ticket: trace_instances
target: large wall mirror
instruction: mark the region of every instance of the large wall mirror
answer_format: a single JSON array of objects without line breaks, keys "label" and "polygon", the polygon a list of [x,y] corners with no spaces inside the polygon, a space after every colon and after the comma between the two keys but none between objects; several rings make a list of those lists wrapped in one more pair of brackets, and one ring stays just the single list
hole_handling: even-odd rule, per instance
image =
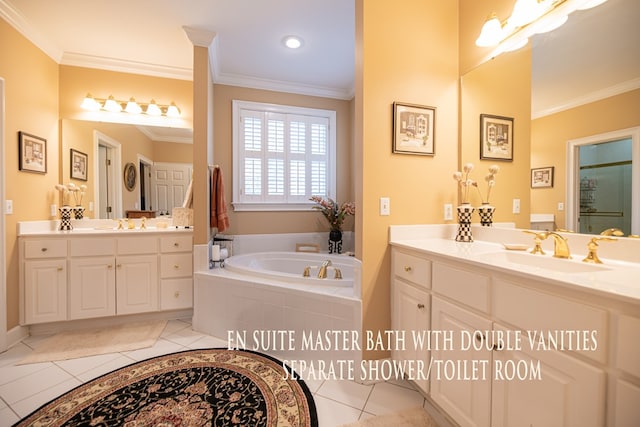
[{"label": "large wall mirror", "polygon": [[[633,142],[610,145],[601,145],[617,141],[616,132],[625,130],[630,136],[640,124],[637,112],[640,95],[640,28],[635,21],[640,14],[640,3],[636,0],[609,0],[594,9],[574,12],[565,25],[551,32],[534,36],[526,49],[501,55],[464,75],[461,81],[463,122],[468,119],[465,112],[476,105],[496,101],[470,97],[465,88],[481,74],[496,76],[496,87],[513,84],[529,85],[530,117],[516,120],[516,131],[526,119],[530,127],[530,165],[518,164],[523,168],[553,168],[553,186],[530,188],[531,213],[553,214],[556,228],[568,228],[578,232],[597,234],[609,227],[621,228],[625,234],[639,234],[640,218],[640,148]],[[486,71],[492,67],[521,69],[528,56],[530,63],[529,79],[519,74],[510,79],[500,72]],[[589,194],[581,190],[580,181],[596,183],[597,192],[591,185]],[[468,153],[473,147],[462,141],[461,158],[472,157]],[[517,115],[516,111],[501,111],[502,115]],[[572,157],[569,143],[572,143],[577,157]],[[591,198],[589,207],[584,204],[587,196]]]},{"label": "large wall mirror", "polygon": [[[191,129],[135,126],[137,125],[62,119],[61,124],[61,163],[60,167],[63,183],[73,182],[77,185],[86,184],[86,193],[82,204],[91,218],[123,218],[132,212],[141,211],[149,212],[149,216],[166,214],[170,214],[174,207],[182,206],[187,187],[191,178],[193,153]],[[87,154],[88,161],[87,182],[80,182],[71,177],[72,164],[68,155],[73,150]],[[136,177],[135,183],[126,179],[132,175],[130,170],[125,175],[125,168],[128,164],[129,170],[133,164]]]}]

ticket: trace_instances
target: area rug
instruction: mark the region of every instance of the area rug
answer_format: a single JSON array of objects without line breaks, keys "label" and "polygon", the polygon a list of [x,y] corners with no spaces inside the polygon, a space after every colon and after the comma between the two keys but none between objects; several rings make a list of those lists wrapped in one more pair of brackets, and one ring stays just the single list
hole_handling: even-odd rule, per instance
[{"label": "area rug", "polygon": [[43,342],[31,353],[16,364],[24,364],[63,360],[109,353],[135,350],[153,346],[166,326],[166,320],[147,322],[137,322],[94,329],[85,329],[61,332],[49,338]]},{"label": "area rug", "polygon": [[418,407],[395,413],[378,416],[370,418],[354,423],[342,426],[345,427],[438,427],[435,422],[423,408]]},{"label": "area rug", "polygon": [[304,382],[287,377],[281,362],[267,355],[244,350],[206,349],[181,352],[145,360],[107,374],[80,386],[43,406],[21,421],[15,426],[121,426],[221,426],[318,427],[317,415],[312,395]]}]

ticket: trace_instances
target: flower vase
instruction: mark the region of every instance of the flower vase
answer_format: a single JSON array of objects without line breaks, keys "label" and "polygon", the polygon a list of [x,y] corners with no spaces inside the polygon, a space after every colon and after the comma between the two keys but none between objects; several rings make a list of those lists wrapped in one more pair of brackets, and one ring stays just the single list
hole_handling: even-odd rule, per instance
[{"label": "flower vase", "polygon": [[331,230],[329,234],[329,239],[328,244],[329,252],[330,254],[335,253],[340,254],[342,250],[342,230]]},{"label": "flower vase", "polygon": [[480,222],[482,226],[486,226],[488,227],[492,226],[493,220],[493,215],[495,211],[495,207],[488,204],[488,203],[484,203],[479,207],[477,208],[480,218]]},{"label": "flower vase", "polygon": [[64,231],[69,231],[73,229],[73,227],[71,223],[71,219],[72,213],[73,208],[68,206],[64,206],[59,208],[60,216],[61,220],[59,230]]},{"label": "flower vase", "polygon": [[83,219],[83,215],[85,208],[81,206],[77,206],[73,208],[74,216],[75,219],[77,220],[81,220]]},{"label": "flower vase", "polygon": [[457,207],[458,227],[458,231],[454,241],[461,242],[473,242],[473,239],[471,229],[471,220],[474,208],[468,204],[463,204]]}]

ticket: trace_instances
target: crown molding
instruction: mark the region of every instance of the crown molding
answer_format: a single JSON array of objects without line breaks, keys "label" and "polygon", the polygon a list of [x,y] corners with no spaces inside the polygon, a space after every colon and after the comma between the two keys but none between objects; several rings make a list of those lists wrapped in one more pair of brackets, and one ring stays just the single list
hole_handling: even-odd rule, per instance
[{"label": "crown molding", "polygon": [[640,88],[640,78],[636,78],[615,85],[580,96],[569,100],[563,103],[559,104],[543,109],[532,111],[531,117],[533,120],[557,113],[591,103],[610,97],[622,94]]}]

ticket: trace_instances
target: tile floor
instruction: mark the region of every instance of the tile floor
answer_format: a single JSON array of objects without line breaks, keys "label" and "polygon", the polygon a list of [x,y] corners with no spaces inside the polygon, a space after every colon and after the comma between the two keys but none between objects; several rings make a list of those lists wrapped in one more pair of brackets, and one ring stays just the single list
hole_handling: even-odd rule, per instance
[{"label": "tile floor", "polygon": [[[0,354],[0,427],[9,426],[50,400],[83,383],[103,374],[140,360],[169,353],[191,349],[218,347],[226,347],[226,341],[192,331],[190,320],[171,320],[168,324],[161,336],[153,347],[134,351],[101,355],[57,362],[49,362],[25,365],[14,365],[37,347],[47,337],[29,337],[19,344]],[[389,382],[365,385],[349,381],[310,381],[305,381],[313,393],[317,409],[320,427],[335,427],[370,417],[424,405],[424,398],[407,382]]]}]

